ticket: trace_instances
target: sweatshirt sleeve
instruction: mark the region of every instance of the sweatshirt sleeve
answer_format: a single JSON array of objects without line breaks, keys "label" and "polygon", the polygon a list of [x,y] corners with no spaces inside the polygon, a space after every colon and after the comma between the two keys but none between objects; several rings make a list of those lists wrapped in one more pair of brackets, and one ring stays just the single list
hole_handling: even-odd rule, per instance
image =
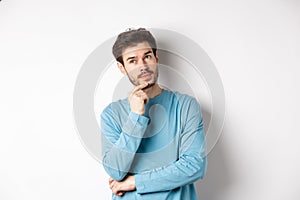
[{"label": "sweatshirt sleeve", "polygon": [[122,126],[118,122],[116,112],[113,111],[110,105],[101,113],[101,127],[102,157],[102,161],[104,168],[111,178],[118,181],[122,180],[126,176],[129,171],[134,158],[136,152],[140,144],[147,127],[149,119],[147,117],[131,112],[126,116],[126,120]]},{"label": "sweatshirt sleeve", "polygon": [[193,98],[186,110],[186,118],[180,138],[180,146],[179,153],[180,151],[179,159],[175,162],[169,165],[141,173],[135,175],[135,180],[137,192],[139,194],[163,191],[171,190],[194,182],[199,179],[203,178],[206,172],[207,161],[206,158],[206,145],[203,127],[203,123],[200,108],[196,100]]}]

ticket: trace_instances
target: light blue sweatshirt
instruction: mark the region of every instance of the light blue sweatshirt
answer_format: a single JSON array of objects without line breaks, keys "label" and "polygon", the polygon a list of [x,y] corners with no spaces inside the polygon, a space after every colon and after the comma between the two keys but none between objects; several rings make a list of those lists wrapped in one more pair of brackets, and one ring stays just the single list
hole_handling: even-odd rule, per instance
[{"label": "light blue sweatshirt", "polygon": [[137,190],[128,192],[121,196],[112,195],[112,199],[135,200],[144,200],[148,199],[155,200],[196,200],[197,198],[193,182],[204,177],[206,170],[206,147],[201,110],[199,105],[193,97],[164,89],[162,93],[154,98],[150,98],[146,108],[145,114],[141,115],[131,112],[128,98],[112,103],[104,109],[101,115],[102,149],[102,160],[104,168],[111,178],[119,181],[123,179],[128,175],[134,175]]}]

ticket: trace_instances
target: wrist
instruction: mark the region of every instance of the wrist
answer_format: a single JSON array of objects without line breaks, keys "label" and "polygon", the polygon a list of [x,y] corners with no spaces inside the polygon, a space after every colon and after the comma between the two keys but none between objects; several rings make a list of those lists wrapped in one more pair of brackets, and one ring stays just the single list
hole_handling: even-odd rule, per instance
[{"label": "wrist", "polygon": [[139,115],[144,115],[144,112],[143,111],[139,111],[131,110],[131,112],[132,112]]},{"label": "wrist", "polygon": [[132,190],[136,190],[135,179],[136,178],[132,175],[131,177],[130,175],[130,181],[131,179],[130,183],[131,181],[131,188]]}]

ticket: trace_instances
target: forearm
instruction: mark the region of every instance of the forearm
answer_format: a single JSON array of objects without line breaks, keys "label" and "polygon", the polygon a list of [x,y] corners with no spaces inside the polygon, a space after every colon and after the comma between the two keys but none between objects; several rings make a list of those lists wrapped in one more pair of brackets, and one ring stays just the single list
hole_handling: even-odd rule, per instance
[{"label": "forearm", "polygon": [[103,116],[102,121],[102,157],[103,165],[108,174],[115,180],[122,180],[126,175],[130,169],[133,160],[136,152],[141,142],[144,133],[147,127],[148,118],[134,113],[130,113],[127,120],[124,124],[122,128],[119,133],[117,129],[112,126],[105,116]]},{"label": "forearm", "polygon": [[135,177],[136,188],[138,193],[146,193],[162,191],[171,190],[194,182],[199,179],[203,178],[206,172],[207,163],[206,156],[206,144],[205,139],[202,127],[195,135],[188,137],[190,139],[185,139],[181,146],[185,146],[185,150],[182,151],[178,160],[175,162],[163,167],[145,172],[136,174]]},{"label": "forearm", "polygon": [[170,190],[195,182],[195,181],[204,177],[206,170],[206,158],[202,158],[199,156],[183,155],[177,162],[166,167],[135,175],[135,181],[137,192],[141,194],[146,193],[164,191]]},{"label": "forearm", "polygon": [[114,148],[114,150],[111,150],[106,153],[103,157],[102,162],[103,160],[103,166],[105,170],[109,175],[109,176],[115,180],[119,181],[123,180],[130,170],[131,165],[134,158],[134,154],[132,153],[124,152]]}]

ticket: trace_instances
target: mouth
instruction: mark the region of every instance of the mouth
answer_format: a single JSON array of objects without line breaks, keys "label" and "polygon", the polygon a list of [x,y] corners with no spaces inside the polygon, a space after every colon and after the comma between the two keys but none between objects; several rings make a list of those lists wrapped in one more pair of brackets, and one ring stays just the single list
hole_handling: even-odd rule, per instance
[{"label": "mouth", "polygon": [[150,77],[151,77],[152,74],[150,73],[146,73],[139,75],[139,78],[146,79]]}]

